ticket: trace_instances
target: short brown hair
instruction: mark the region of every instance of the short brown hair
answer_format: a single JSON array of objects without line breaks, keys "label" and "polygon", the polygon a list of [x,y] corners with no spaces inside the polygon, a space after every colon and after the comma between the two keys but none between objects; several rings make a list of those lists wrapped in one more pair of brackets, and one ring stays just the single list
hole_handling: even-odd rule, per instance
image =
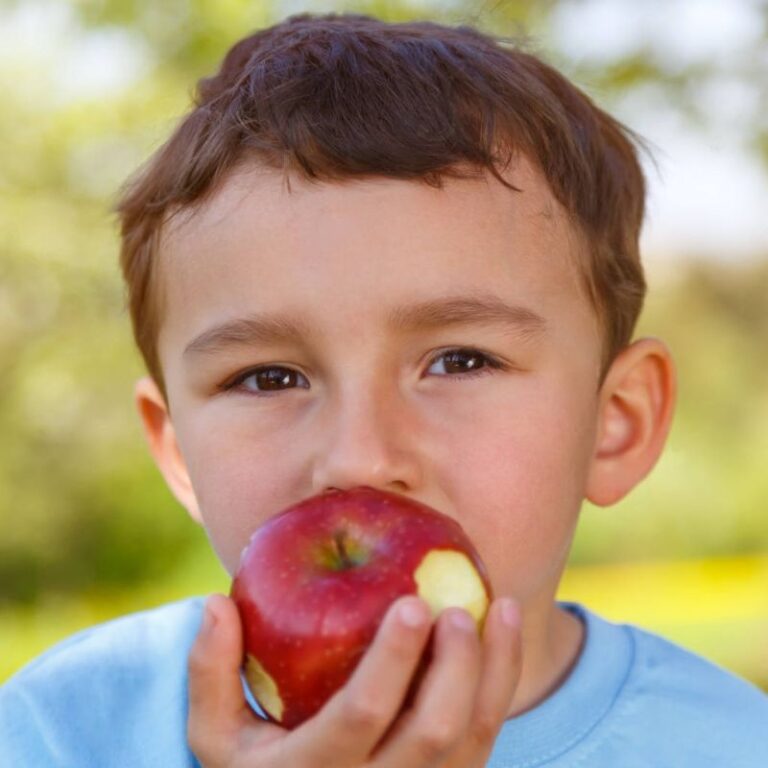
[{"label": "short brown hair", "polygon": [[165,396],[165,387],[156,345],[161,313],[157,287],[158,245],[162,228],[170,215],[204,200],[239,162],[249,161],[319,182],[369,176],[419,180],[440,189],[443,177],[466,178],[488,170],[504,185],[514,189],[496,170],[520,151],[538,166],[586,244],[581,271],[584,286],[598,316],[603,334],[601,381],[615,355],[631,338],[646,291],[638,241],[645,205],[645,182],[634,145],[642,140],[600,108],[557,71],[507,38],[495,37],[468,26],[451,27],[428,21],[389,23],[363,14],[309,14],[304,12],[244,38],[229,50],[217,74],[199,81],[194,106],[169,139],[126,185],[117,207],[122,227],[121,263],[135,339],[149,371]]}]

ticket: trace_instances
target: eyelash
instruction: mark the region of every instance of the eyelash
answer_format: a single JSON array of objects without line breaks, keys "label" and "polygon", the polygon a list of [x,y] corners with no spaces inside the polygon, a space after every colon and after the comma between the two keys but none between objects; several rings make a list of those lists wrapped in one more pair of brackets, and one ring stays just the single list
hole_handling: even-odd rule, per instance
[{"label": "eyelash", "polygon": [[[465,380],[491,374],[495,370],[505,370],[509,367],[493,356],[474,348],[457,347],[444,350],[433,357],[429,363],[429,367],[442,358],[452,354],[459,353],[471,357],[477,357],[485,362],[479,369],[450,374],[440,374],[441,378]],[[297,373],[294,369],[283,366],[261,366],[248,369],[238,374],[232,379],[218,387],[221,392],[228,392],[239,390],[244,381],[261,372],[276,370],[292,373]],[[268,397],[285,390],[277,390],[257,391],[242,389],[244,393],[260,397]]]}]

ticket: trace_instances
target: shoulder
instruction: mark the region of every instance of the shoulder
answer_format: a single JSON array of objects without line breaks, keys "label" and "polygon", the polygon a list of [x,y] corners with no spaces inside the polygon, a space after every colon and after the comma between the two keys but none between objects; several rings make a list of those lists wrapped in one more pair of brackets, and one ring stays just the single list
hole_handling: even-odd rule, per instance
[{"label": "shoulder", "polygon": [[498,738],[489,766],[528,768],[535,766],[653,768],[754,768],[768,764],[768,697],[755,686],[660,636],[631,625],[611,622],[575,603],[561,603],[562,607],[578,617],[585,627],[584,643],[576,663],[558,688],[535,707],[507,721]]},{"label": "shoulder", "polygon": [[670,699],[675,701],[678,707],[689,707],[703,716],[718,718],[726,717],[754,723],[757,717],[764,725],[768,720],[768,695],[753,684],[716,664],[658,635],[631,625],[625,625],[633,640],[636,655],[632,682],[660,700]]},{"label": "shoulder", "polygon": [[70,683],[78,688],[116,682],[125,677],[128,681],[147,674],[156,674],[158,663],[166,664],[185,652],[191,644],[200,621],[202,608],[202,598],[191,598],[185,600],[124,616],[89,628],[75,634],[55,645],[25,666],[0,689],[4,695],[19,689],[46,689],[53,683],[57,692]]},{"label": "shoulder", "polygon": [[[192,598],[119,618],[80,632],[54,646],[14,675],[0,690],[0,753],[18,755],[17,764],[29,764],[33,758],[56,755],[57,764],[87,765],[112,764],[115,755],[129,756],[139,734],[149,764],[161,764],[155,759],[173,749],[186,751],[184,733],[186,725],[186,660],[201,618],[202,598]],[[110,763],[99,762],[99,750],[110,755]],[[92,759],[83,761],[84,755],[92,753]]]},{"label": "shoulder", "polygon": [[624,743],[636,743],[637,749],[659,761],[652,764],[701,767],[726,765],[744,767],[768,764],[768,695],[746,680],[659,635],[632,625],[617,625],[629,635],[633,650],[633,659],[626,680],[606,725]]}]

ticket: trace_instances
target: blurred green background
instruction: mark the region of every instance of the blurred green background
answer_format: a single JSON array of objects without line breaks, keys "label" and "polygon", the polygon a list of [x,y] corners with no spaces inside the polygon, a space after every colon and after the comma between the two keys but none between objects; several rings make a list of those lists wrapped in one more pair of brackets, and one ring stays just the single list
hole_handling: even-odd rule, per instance
[{"label": "blurred green background", "polygon": [[[749,231],[749,189],[760,189],[768,171],[768,8],[761,2],[718,3],[746,16],[749,25],[731,48],[696,49],[694,35],[707,36],[668,19],[639,23],[632,5],[619,0],[530,2],[247,2],[243,0],[167,0],[160,4],[127,0],[0,2],[0,393],[0,681],[54,641],[94,622],[184,596],[227,589],[227,578],[209,550],[206,538],[172,498],[150,460],[132,403],[133,381],[144,372],[132,342],[117,265],[117,229],[111,210],[120,183],[162,142],[188,106],[194,81],[212,71],[227,48],[244,33],[299,11],[367,11],[391,21],[418,18],[472,24],[496,34],[527,37],[527,44],[563,70],[601,104],[650,138],[661,158],[661,174],[647,166],[653,184],[646,250],[650,292],[638,333],[660,336],[670,344],[680,371],[679,407],[667,450],[654,472],[629,498],[609,510],[586,507],[560,597],[583,601],[612,619],[631,621],[663,633],[768,688],[768,236],[759,237],[764,217]],[[684,198],[710,186],[723,207],[737,199],[732,228],[717,241],[707,228],[708,214],[688,204],[689,220],[675,218],[675,200],[664,189],[664,162],[672,166],[678,145],[668,146],[651,132],[661,124],[673,125],[687,146],[700,147],[701,182],[671,190]],[[707,3],[651,3],[660,14],[702,13]],[[724,166],[747,169],[752,187],[716,174]],[[658,32],[666,24],[677,28],[677,44]]]}]

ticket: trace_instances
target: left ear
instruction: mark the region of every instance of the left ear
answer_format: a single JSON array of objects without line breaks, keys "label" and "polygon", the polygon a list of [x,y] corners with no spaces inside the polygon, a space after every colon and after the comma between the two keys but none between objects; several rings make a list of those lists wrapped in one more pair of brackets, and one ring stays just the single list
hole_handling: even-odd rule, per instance
[{"label": "left ear", "polygon": [[593,503],[600,506],[608,506],[619,501],[651,471],[662,451],[671,425],[676,396],[676,373],[670,350],[661,340],[654,338],[643,338],[629,345],[617,356],[610,368],[601,389],[595,449],[590,464],[585,496]]}]

